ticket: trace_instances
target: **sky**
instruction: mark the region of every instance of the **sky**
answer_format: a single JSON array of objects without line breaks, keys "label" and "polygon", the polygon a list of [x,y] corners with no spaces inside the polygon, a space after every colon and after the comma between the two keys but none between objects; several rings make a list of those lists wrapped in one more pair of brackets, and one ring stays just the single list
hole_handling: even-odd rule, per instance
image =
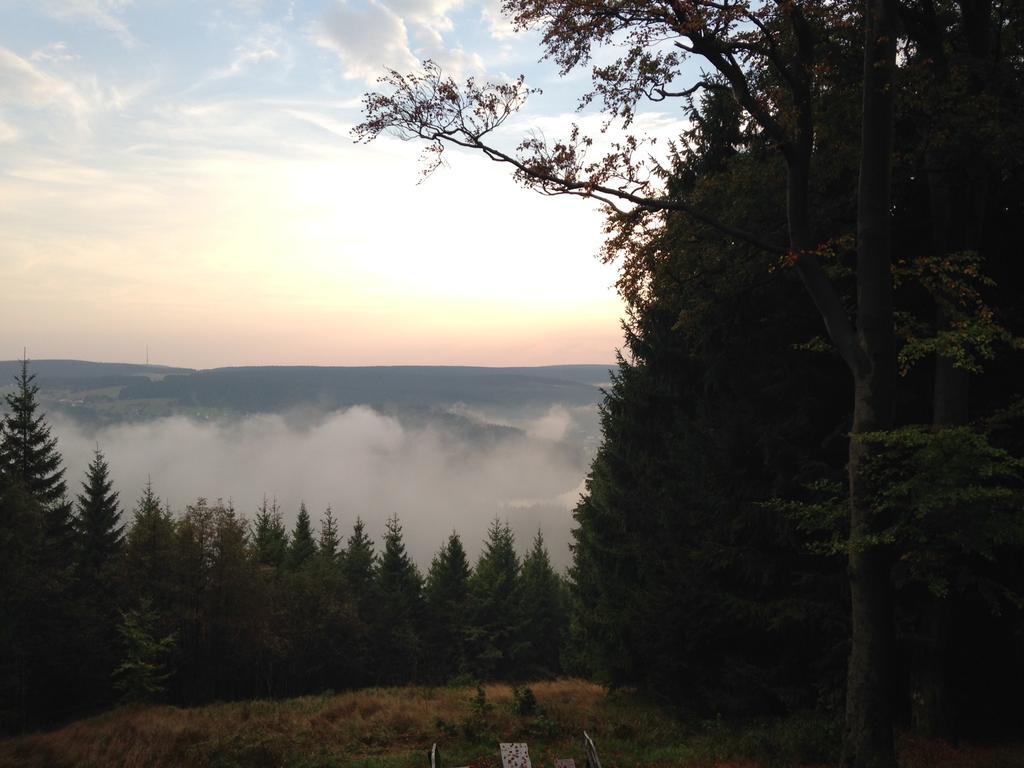
[{"label": "sky", "polygon": [[[65,358],[130,362],[150,362],[195,367],[256,364],[434,364],[527,365],[610,362],[622,340],[615,267],[599,262],[603,216],[594,205],[575,199],[543,197],[515,185],[506,169],[472,154],[448,153],[448,165],[420,184],[420,145],[391,138],[355,145],[349,130],[361,119],[360,100],[386,66],[406,71],[430,57],[452,75],[503,78],[525,73],[529,84],[543,89],[509,125],[509,133],[564,134],[571,120],[595,120],[574,113],[581,74],[559,80],[552,65],[541,63],[536,33],[513,33],[494,0],[232,0],[0,0],[0,266],[7,289],[0,310],[0,358]],[[671,115],[648,114],[649,128],[671,134],[680,126]]]}]

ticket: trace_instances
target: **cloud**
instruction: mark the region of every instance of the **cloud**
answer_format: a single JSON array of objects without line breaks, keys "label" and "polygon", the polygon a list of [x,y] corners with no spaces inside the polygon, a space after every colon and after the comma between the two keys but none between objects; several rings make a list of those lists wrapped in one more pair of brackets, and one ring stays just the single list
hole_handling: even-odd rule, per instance
[{"label": "cloud", "polygon": [[216,71],[211,77],[216,78],[224,78],[236,75],[263,61],[273,61],[281,59],[281,54],[271,46],[257,41],[255,44],[236,48],[234,57],[230,65],[226,69]]},{"label": "cloud", "polygon": [[9,49],[0,47],[0,102],[7,104],[37,109],[48,108],[55,108],[71,113],[81,119],[89,110],[89,104],[79,91],[69,82],[47,73],[29,61],[19,56]]},{"label": "cloud", "polygon": [[137,42],[124,21],[120,18],[120,14],[132,4],[132,0],[43,0],[40,7],[51,17],[64,22],[85,21],[114,35],[127,47],[133,47]]},{"label": "cloud", "polygon": [[316,29],[315,38],[318,45],[333,50],[342,58],[345,79],[363,79],[371,84],[389,67],[403,72],[416,68],[419,63],[409,48],[407,29],[402,19],[388,8],[375,0],[359,4],[338,0],[332,4]]},{"label": "cloud", "polygon": [[14,126],[7,122],[0,115],[0,144],[14,142],[19,138],[20,132]]},{"label": "cloud", "polygon": [[516,35],[512,20],[502,13],[502,7],[504,0],[483,0],[481,14],[488,27],[491,36],[498,40],[504,40]]},{"label": "cloud", "polygon": [[60,40],[56,42],[52,42],[40,49],[34,50],[30,56],[30,60],[38,62],[48,62],[58,64],[64,63],[78,59],[77,55],[71,54],[66,44]]},{"label": "cloud", "polygon": [[591,457],[576,445],[504,429],[478,436],[443,419],[407,420],[358,406],[314,420],[277,415],[252,416],[238,422],[211,424],[178,417],[105,428],[90,434],[66,419],[52,419],[75,492],[97,441],[107,457],[124,506],[129,508],[150,476],[157,493],[179,511],[198,496],[231,499],[239,512],[251,518],[264,495],[279,499],[290,526],[303,500],[316,520],[330,503],[347,529],[359,514],[378,537],[388,515],[400,515],[411,554],[424,567],[450,530],[458,530],[471,553],[477,552],[487,527],[496,516],[509,519],[523,549],[539,526],[543,530],[557,565],[567,565],[570,514]]},{"label": "cloud", "polygon": [[263,25],[249,37],[249,39],[234,48],[232,58],[229,64],[206,75],[196,85],[201,85],[212,81],[221,80],[241,75],[262,63],[275,62],[283,63],[288,68],[291,64],[291,56],[289,47],[280,29],[272,25]]},{"label": "cloud", "polygon": [[455,27],[448,14],[460,6],[463,0],[370,0],[359,7],[345,0],[337,0],[330,8],[317,29],[316,40],[319,45],[333,50],[341,57],[347,79],[365,79],[371,86],[387,67],[402,72],[416,71],[422,59],[433,59],[448,73],[457,78],[484,72],[484,61],[478,53],[466,50],[460,45],[449,45],[443,35]]},{"label": "cloud", "polygon": [[386,0],[388,7],[406,22],[412,22],[439,31],[447,31],[452,29],[454,25],[448,14],[462,5],[462,0]]},{"label": "cloud", "polygon": [[[345,140],[351,140],[354,123],[339,120],[331,116],[318,112],[304,110],[288,109],[287,114],[302,122],[316,127],[335,137]],[[362,101],[355,101],[353,106],[358,106]]]},{"label": "cloud", "polygon": [[478,75],[483,73],[485,69],[484,61],[478,54],[466,51],[461,48],[448,48],[440,46],[433,49],[427,49],[423,51],[422,57],[431,59],[437,63],[446,74],[452,77],[457,81],[470,74]]}]

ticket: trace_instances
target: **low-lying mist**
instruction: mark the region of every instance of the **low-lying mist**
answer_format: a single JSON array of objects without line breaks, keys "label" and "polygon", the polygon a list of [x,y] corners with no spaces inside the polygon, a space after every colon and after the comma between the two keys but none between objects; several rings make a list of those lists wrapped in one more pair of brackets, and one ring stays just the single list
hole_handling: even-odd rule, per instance
[{"label": "low-lying mist", "polygon": [[277,500],[290,529],[303,500],[315,524],[330,503],[346,538],[357,514],[366,521],[369,533],[379,542],[386,518],[396,513],[401,520],[409,553],[424,568],[452,529],[459,532],[471,557],[476,557],[488,525],[497,516],[511,524],[522,552],[540,527],[556,569],[568,565],[571,511],[576,502],[596,443],[596,408],[555,406],[543,412],[495,415],[459,406],[448,410],[382,412],[363,405],[324,414],[300,412],[246,416],[232,421],[202,422],[179,416],[88,430],[59,415],[51,421],[67,466],[69,493],[76,495],[96,445],[104,452],[127,519],[148,478],[157,494],[177,513],[198,497],[230,499],[237,511],[251,520],[264,497]]}]

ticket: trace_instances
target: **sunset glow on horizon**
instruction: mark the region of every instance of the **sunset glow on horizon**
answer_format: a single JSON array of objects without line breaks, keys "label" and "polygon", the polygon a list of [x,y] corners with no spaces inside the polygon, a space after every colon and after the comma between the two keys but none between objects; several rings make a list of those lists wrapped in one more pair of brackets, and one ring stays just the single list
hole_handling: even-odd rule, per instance
[{"label": "sunset glow on horizon", "polygon": [[516,186],[506,169],[474,155],[452,153],[447,166],[421,182],[418,145],[387,138],[366,146],[353,143],[350,129],[360,118],[359,98],[381,70],[431,56],[456,74],[501,77],[524,70],[533,84],[552,88],[516,118],[515,132],[566,130],[576,103],[561,93],[549,67],[536,65],[536,39],[508,33],[492,3],[431,0],[395,3],[322,1],[301,3],[147,4],[113,0],[54,0],[42,3],[10,2],[0,8],[0,257],[13,290],[1,311],[0,359],[16,358],[26,346],[31,357],[142,362],[148,344],[151,362],[194,367],[259,364],[373,365],[378,364],[530,365],[610,362],[621,343],[622,302],[615,293],[616,267],[599,262],[603,216],[595,206],[576,199],[548,199]]}]

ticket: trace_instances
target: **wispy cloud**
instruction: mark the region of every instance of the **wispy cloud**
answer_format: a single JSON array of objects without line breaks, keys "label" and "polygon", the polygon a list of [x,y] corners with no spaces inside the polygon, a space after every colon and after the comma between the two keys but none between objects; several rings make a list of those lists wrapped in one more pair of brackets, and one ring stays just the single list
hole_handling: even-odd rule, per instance
[{"label": "wispy cloud", "polygon": [[33,51],[29,58],[35,62],[47,62],[59,64],[77,60],[78,56],[70,52],[66,43],[62,41],[52,42],[42,48]]},{"label": "wispy cloud", "polygon": [[0,117],[0,143],[9,143],[18,139],[20,132],[11,124],[5,121],[1,115]]},{"label": "wispy cloud", "polygon": [[132,4],[132,0],[42,0],[41,6],[44,11],[57,20],[68,22],[85,21],[114,35],[123,45],[131,47],[137,44],[137,40],[121,17],[122,12]]},{"label": "wispy cloud", "polygon": [[52,108],[69,113],[77,119],[83,119],[90,109],[89,102],[72,83],[48,73],[27,59],[23,58],[7,48],[0,47],[0,101],[6,104],[38,109]]},{"label": "wispy cloud", "polygon": [[287,70],[291,64],[290,48],[280,29],[271,25],[264,25],[251,33],[245,41],[234,48],[230,63],[226,66],[215,70],[206,75],[198,82],[197,87],[210,82],[236,77],[244,74],[264,63],[279,63],[284,65]]}]

